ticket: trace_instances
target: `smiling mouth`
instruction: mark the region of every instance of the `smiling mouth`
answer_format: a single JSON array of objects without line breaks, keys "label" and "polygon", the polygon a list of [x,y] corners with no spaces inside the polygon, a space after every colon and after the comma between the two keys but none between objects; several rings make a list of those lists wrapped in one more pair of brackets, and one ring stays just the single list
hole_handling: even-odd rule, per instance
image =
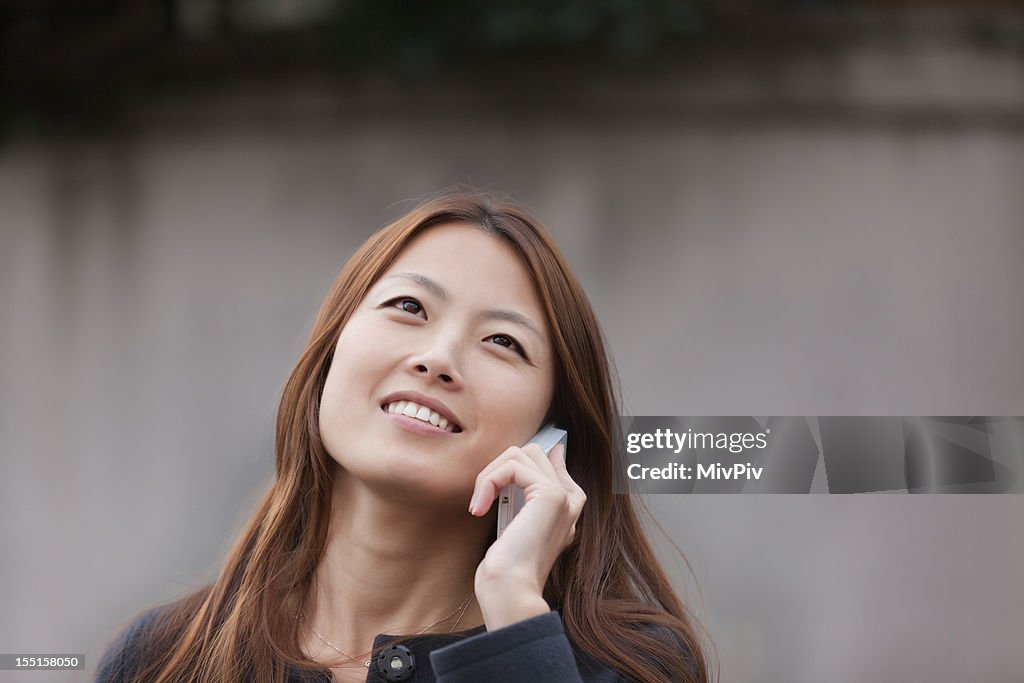
[{"label": "smiling mouth", "polygon": [[449,433],[460,433],[462,430],[460,426],[427,407],[411,401],[400,400],[380,405],[382,412],[404,416],[418,421],[427,426]]}]

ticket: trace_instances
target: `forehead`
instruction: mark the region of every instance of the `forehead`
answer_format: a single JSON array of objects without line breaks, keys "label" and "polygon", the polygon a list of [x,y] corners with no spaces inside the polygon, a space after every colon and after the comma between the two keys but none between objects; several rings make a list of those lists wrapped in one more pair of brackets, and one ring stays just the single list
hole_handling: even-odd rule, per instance
[{"label": "forehead", "polygon": [[524,266],[510,246],[503,242],[500,238],[472,225],[461,223],[442,223],[422,230],[406,243],[396,261],[427,260],[457,260],[467,253],[475,253],[480,257],[496,262],[508,262],[507,266],[520,268],[524,275],[529,277]]},{"label": "forehead", "polygon": [[416,268],[436,280],[443,279],[454,285],[463,282],[477,281],[481,284],[505,285],[527,290],[533,295],[535,287],[532,276],[513,249],[498,238],[475,227],[459,224],[443,224],[426,229],[411,240],[403,249],[396,260],[382,277]]}]

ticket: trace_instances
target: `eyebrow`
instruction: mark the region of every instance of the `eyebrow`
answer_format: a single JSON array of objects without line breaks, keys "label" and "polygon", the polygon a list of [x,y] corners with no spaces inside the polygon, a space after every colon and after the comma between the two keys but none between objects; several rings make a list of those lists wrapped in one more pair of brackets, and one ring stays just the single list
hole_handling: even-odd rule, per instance
[{"label": "eyebrow", "polygon": [[[507,309],[488,309],[480,312],[479,317],[491,320],[501,320],[522,325],[534,333],[538,338],[543,339],[543,335],[538,328],[529,318],[518,312]],[[431,278],[420,273],[410,272],[394,273],[383,279],[402,278],[414,281],[428,290],[444,302],[450,298],[448,292],[437,282]]]}]

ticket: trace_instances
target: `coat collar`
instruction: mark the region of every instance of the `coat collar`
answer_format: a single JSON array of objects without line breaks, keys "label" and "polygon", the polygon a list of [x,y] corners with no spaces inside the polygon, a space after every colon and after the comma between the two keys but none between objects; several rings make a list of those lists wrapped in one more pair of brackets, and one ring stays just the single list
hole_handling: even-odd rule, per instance
[{"label": "coat collar", "polygon": [[[415,657],[418,672],[416,679],[417,683],[434,681],[429,656],[430,652],[453,643],[459,640],[485,632],[486,626],[482,624],[471,629],[450,633],[431,633],[403,636],[395,634],[378,634],[374,640],[374,649],[392,640],[409,649]],[[287,683],[329,683],[331,679],[330,675],[321,670],[303,669],[287,665]],[[376,663],[370,663],[367,681],[385,680],[377,673]]]}]

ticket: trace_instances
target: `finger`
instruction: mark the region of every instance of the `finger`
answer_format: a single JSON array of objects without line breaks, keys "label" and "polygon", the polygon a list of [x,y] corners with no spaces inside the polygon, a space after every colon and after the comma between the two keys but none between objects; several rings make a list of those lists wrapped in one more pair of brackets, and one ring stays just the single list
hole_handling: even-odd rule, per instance
[{"label": "finger", "polygon": [[543,471],[551,478],[557,480],[557,469],[550,459],[550,455],[545,453],[542,447],[534,443],[530,443],[522,449],[538,466]]},{"label": "finger", "polygon": [[487,476],[495,469],[499,467],[505,462],[511,459],[519,459],[526,463],[533,463],[532,459],[526,454],[522,452],[522,448],[515,446],[511,446],[504,451],[485,466],[481,470],[477,475],[475,489],[483,478]]},{"label": "finger", "polygon": [[[525,462],[519,459],[509,458],[493,469],[485,476],[478,480],[475,492],[469,510],[472,515],[479,516],[487,513],[503,487],[510,484],[514,484],[524,489],[530,486],[552,484],[551,479],[538,470],[532,462]],[[559,493],[563,493],[559,486]]]},{"label": "finger", "polygon": [[548,457],[553,466],[556,471],[567,471],[566,460],[566,447],[564,443],[558,443],[552,448]]},{"label": "finger", "polygon": [[565,446],[562,444],[557,444],[552,450],[551,458],[558,464],[555,467],[557,477],[561,484],[571,493],[582,492],[582,490],[568,472],[565,463]]},{"label": "finger", "polygon": [[572,483],[573,489],[566,492],[567,500],[571,515],[574,520],[578,519],[582,512],[587,500],[587,496],[583,489],[574,483]]}]

